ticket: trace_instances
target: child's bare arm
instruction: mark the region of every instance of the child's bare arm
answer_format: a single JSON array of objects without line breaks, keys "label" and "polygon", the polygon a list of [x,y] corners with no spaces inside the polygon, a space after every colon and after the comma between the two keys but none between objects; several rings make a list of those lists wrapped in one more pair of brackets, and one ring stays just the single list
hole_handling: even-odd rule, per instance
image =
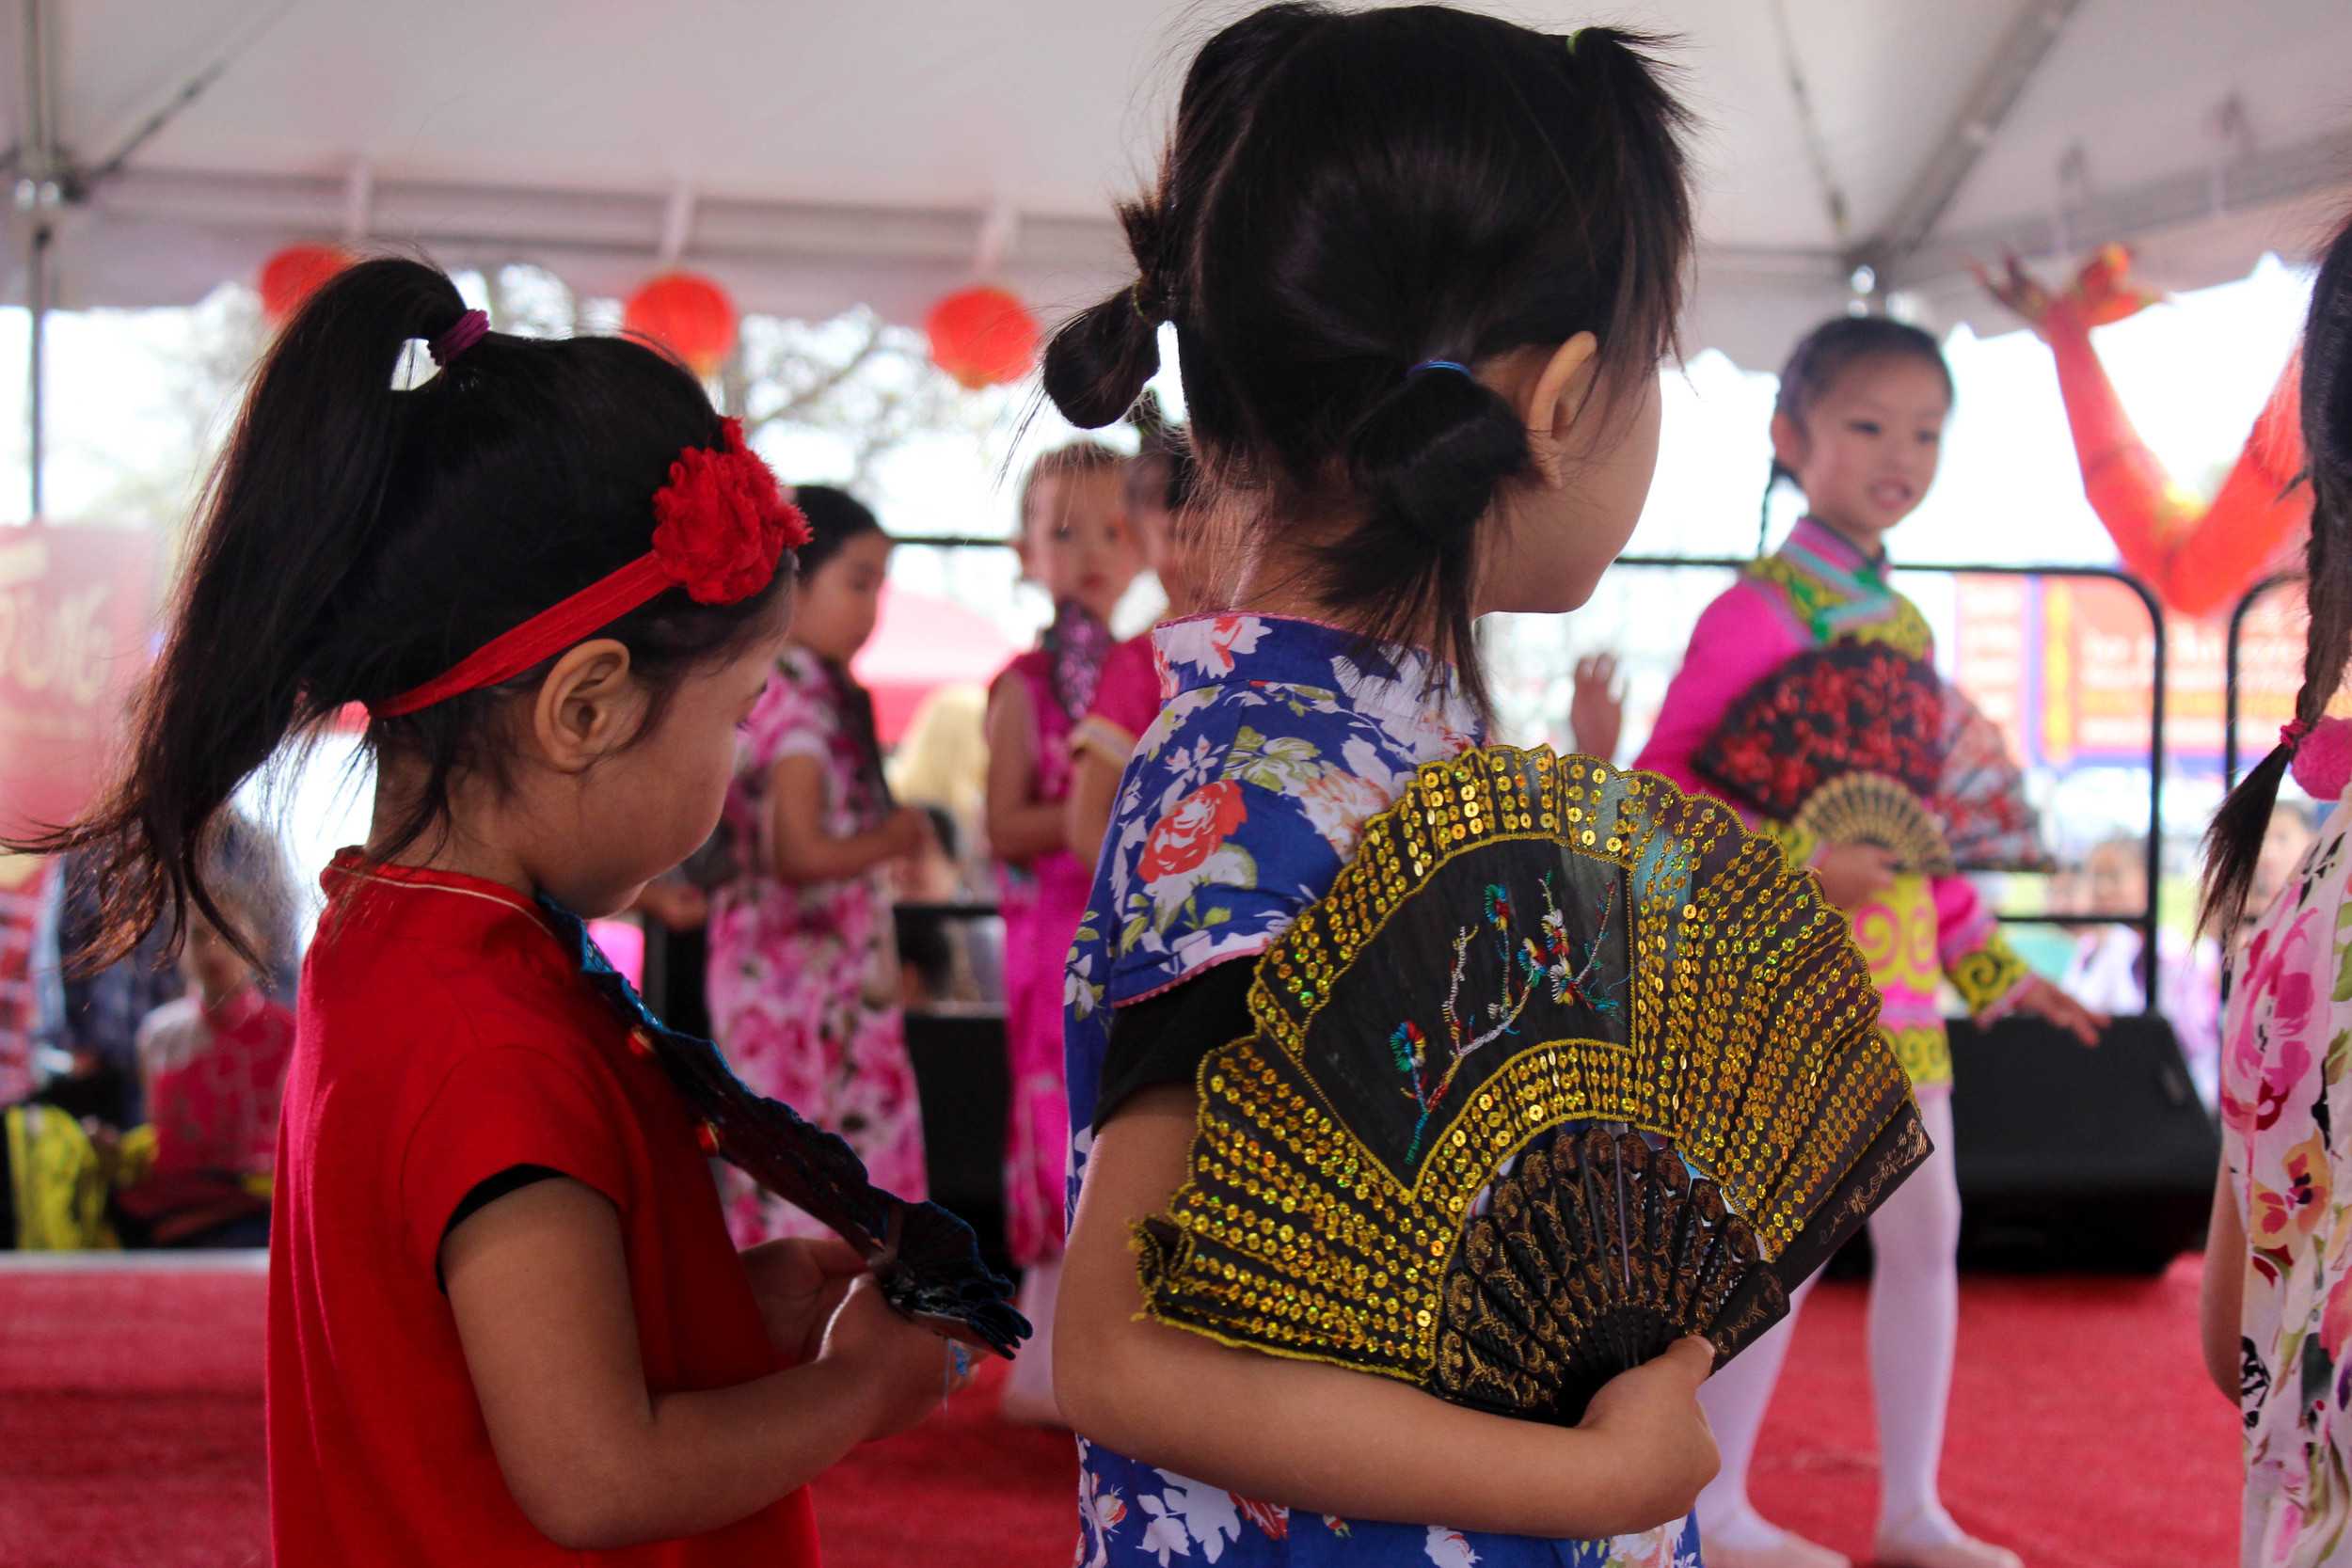
[{"label": "child's bare arm", "polygon": [[2201,1340],[2204,1366],[2215,1386],[2234,1405],[2241,1400],[2240,1366],[2242,1302],[2248,1246],[2226,1164],[2218,1173],[2207,1241],[2200,1303]]},{"label": "child's bare arm", "polygon": [[1165,1210],[1183,1176],[1196,1120],[1193,1093],[1168,1087],[1140,1094],[1097,1134],[1071,1236],[1057,1307],[1055,1383],[1064,1412],[1080,1433],[1118,1450],[1245,1495],[1338,1515],[1552,1537],[1597,1537],[1648,1528],[1683,1516],[1717,1466],[1716,1451],[1694,1396],[1711,1363],[1706,1346],[1693,1339],[1608,1385],[1581,1427],[1569,1429],[1474,1412],[1385,1378],[1239,1350],[1139,1318],[1140,1295],[1128,1238],[1131,1222]]},{"label": "child's bare arm", "polygon": [[1067,833],[1070,848],[1090,870],[1098,863],[1104,840],[1113,816],[1124,768],[1090,747],[1079,749],[1074,758],[1067,813]]},{"label": "child's bare arm", "polygon": [[991,849],[998,859],[1019,864],[1061,848],[1069,843],[1066,813],[1063,802],[1039,800],[1034,793],[1037,771],[1034,738],[1038,731],[1027,690],[1020,678],[1000,679],[990,697],[986,721],[989,759],[986,784],[986,828]]},{"label": "child's bare arm", "polygon": [[930,829],[919,811],[902,807],[875,830],[847,837],[834,837],[824,832],[825,784],[822,762],[813,757],[792,754],[779,759],[770,772],[771,872],[783,881],[797,883],[837,881],[856,877],[887,861],[915,854],[921,849]]},{"label": "child's bare arm", "polygon": [[653,1396],[645,1384],[618,1218],[610,1202],[586,1184],[548,1179],[489,1202],[453,1229],[440,1247],[443,1275],[471,1378],[505,1481],[527,1518],[554,1543],[572,1550],[602,1550],[709,1531],[748,1516],[805,1482],[863,1441],[913,1424],[943,1397],[948,1354],[942,1340],[892,1312],[867,1279],[858,1280],[832,1322],[821,1353],[806,1364],[724,1389]]}]

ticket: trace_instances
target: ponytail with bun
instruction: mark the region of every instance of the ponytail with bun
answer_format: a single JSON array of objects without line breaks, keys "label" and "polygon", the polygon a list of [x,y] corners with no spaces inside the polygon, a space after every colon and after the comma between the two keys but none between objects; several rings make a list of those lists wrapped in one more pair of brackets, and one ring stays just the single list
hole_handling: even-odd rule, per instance
[{"label": "ponytail with bun", "polygon": [[1438,5],[1352,12],[1294,2],[1265,7],[1216,34],[1191,65],[1159,179],[1152,194],[1120,209],[1138,278],[1062,327],[1045,354],[1045,390],[1073,422],[1094,428],[1123,417],[1156,369],[1159,318],[1174,322],[1194,444],[1208,483],[1264,496],[1267,517],[1300,509],[1353,519],[1315,553],[1314,594],[1375,641],[1425,629],[1482,710],[1488,700],[1470,634],[1484,532],[1500,484],[1528,468],[1528,436],[1516,409],[1461,367],[1594,332],[1602,384],[1613,390],[1651,375],[1673,348],[1692,226],[1681,138],[1687,122],[1640,37],[1597,27],[1565,38]]}]

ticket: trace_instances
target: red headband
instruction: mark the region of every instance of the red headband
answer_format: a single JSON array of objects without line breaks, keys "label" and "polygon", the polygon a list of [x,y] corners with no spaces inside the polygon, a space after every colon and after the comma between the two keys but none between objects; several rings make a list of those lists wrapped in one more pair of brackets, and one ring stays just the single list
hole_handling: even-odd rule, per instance
[{"label": "red headband", "polygon": [[723,420],[722,447],[683,449],[651,504],[656,521],[649,552],[496,638],[438,676],[392,699],[368,705],[371,718],[383,720],[410,715],[452,697],[506,682],[672,588],[682,586],[696,603],[721,605],[739,603],[768,586],[784,550],[807,545],[812,533],[803,514],[785,499],[773,472],[745,445],[738,420]]}]

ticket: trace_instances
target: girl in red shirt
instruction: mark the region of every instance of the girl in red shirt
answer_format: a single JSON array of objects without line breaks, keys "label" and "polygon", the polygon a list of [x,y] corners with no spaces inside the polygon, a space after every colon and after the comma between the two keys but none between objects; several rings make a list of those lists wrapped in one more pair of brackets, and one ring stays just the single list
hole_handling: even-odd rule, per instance
[{"label": "girl in red shirt", "polygon": [[805,1482],[859,1443],[914,1422],[963,1377],[961,1354],[890,1307],[857,1252],[835,1241],[731,1246],[695,1124],[674,1083],[674,1038],[640,1012],[582,942],[578,919],[620,910],[707,838],[719,816],[736,739],[782,649],[801,518],[690,372],[643,344],[609,338],[544,342],[493,334],[441,273],[408,260],[359,263],[320,290],[263,363],[213,488],[164,656],[141,704],[126,776],[94,816],[34,847],[93,849],[118,914],[101,958],[188,904],[250,949],[206,883],[200,846],[238,784],[294,738],[362,704],[376,770],[373,832],[326,873],[327,907],[306,966],[276,1163],[266,1386],[273,1542],[279,1563],[815,1563],[818,1550]]}]

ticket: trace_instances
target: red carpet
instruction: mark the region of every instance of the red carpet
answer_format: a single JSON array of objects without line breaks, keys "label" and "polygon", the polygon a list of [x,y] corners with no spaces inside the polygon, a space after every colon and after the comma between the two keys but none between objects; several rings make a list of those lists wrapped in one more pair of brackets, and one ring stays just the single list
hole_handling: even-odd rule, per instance
[{"label": "red carpet", "polygon": [[[260,1416],[262,1276],[257,1273],[39,1272],[0,1270],[0,1563],[21,1568],[239,1568],[266,1560]],[[2236,1446],[2232,1418],[2197,1370],[2194,1259],[2156,1282],[1970,1279],[1946,1471],[1947,1499],[1963,1521],[2016,1547],[2035,1568],[2216,1568],[2235,1553]],[[920,1561],[1059,1568],[1071,1555],[1073,1459],[1068,1438],[994,1423],[984,1389],[928,1426],[860,1452],[818,1486],[827,1560],[834,1568],[874,1568]],[[1866,1550],[1877,1480],[1857,1288],[1833,1284],[1815,1292],[1757,1464],[1757,1498],[1775,1518],[1857,1556]]]}]

